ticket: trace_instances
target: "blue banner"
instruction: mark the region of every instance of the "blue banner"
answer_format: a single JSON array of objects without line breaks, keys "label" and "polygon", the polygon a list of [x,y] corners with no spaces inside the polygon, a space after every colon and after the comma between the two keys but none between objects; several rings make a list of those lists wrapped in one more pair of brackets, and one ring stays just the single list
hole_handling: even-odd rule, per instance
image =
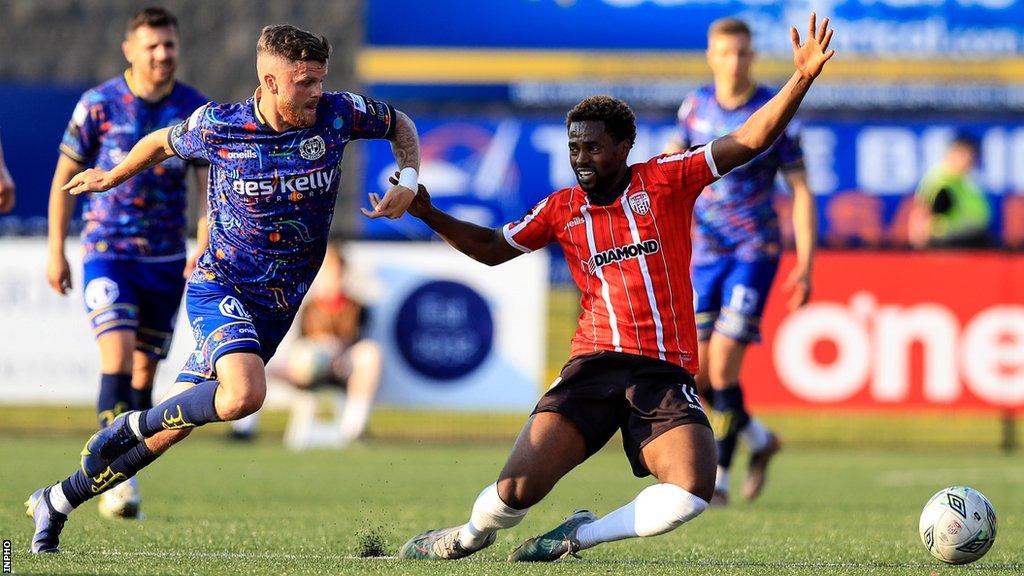
[{"label": "blue banner", "polygon": [[766,0],[515,0],[468,3],[462,0],[375,0],[367,4],[367,37],[369,45],[486,48],[678,50],[703,50],[706,44],[706,29],[711,22],[725,16],[740,16],[754,27],[758,48],[769,53],[789,53],[789,26],[804,30],[809,12],[831,17],[837,33],[834,46],[845,54],[892,56],[900,53],[920,57],[981,56],[989,55],[1018,56],[1024,46],[1024,10],[1016,0],[871,0],[770,2]]},{"label": "blue banner", "polygon": [[17,186],[16,206],[12,217],[0,216],[0,233],[33,234],[45,234],[47,207],[50,186],[59,153],[58,146],[76,103],[84,88],[49,86],[20,86],[0,84],[0,140],[3,144],[5,161]]},{"label": "blue banner", "polygon": [[[977,139],[982,145],[976,179],[989,196],[995,217],[992,223],[992,234],[1009,246],[1024,246],[1024,180],[1024,125],[986,121],[952,123],[863,121],[808,121],[801,134],[811,187],[817,195],[822,244],[836,246],[902,246],[905,242],[905,221],[911,195],[925,172],[939,162],[951,138],[962,133]],[[416,117],[421,136],[422,160],[421,181],[429,188],[435,205],[457,216],[492,228],[520,218],[534,203],[559,188],[575,184],[568,162],[566,129],[559,118],[542,119],[461,117],[444,118]],[[413,218],[394,220],[363,220],[365,237],[377,239],[419,239],[431,237],[431,231]],[[630,162],[641,161],[659,153],[675,132],[673,123],[646,121],[638,125],[638,136]],[[386,190],[386,179],[395,169],[389,146],[384,143],[367,143],[366,190]],[[778,195],[784,230],[789,228],[787,195]],[[1003,212],[1017,215],[1004,221]]]}]

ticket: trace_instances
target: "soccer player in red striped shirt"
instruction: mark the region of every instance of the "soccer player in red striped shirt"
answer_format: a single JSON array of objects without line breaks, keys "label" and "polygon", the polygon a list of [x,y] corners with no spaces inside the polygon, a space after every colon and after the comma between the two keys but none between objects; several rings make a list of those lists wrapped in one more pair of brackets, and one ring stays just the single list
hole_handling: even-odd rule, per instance
[{"label": "soccer player in red striped shirt", "polygon": [[401,548],[400,558],[458,559],[493,544],[498,530],[517,525],[563,476],[601,448],[620,429],[625,451],[636,477],[654,475],[660,482],[641,491],[633,501],[599,519],[589,511],[577,511],[555,528],[520,545],[508,559],[515,561],[552,561],[604,542],[666,533],[702,513],[713,493],[716,471],[715,440],[695,390],[693,374],[698,372],[692,286],[689,275],[691,248],[690,225],[695,199],[707,185],[766,150],[785,129],[812,83],[834,52],[827,49],[832,35],[827,18],[818,29],[812,13],[807,42],[801,46],[796,29],[791,31],[796,71],[784,87],[737,130],[706,144],[630,166],[625,163],[636,133],[634,114],[625,103],[603,95],[585,99],[567,115],[569,159],[579,185],[557,191],[538,203],[524,218],[496,230],[460,221],[433,207],[422,185],[409,211],[461,252],[492,266],[558,241],[582,295],[582,310],[569,361],[524,426],[498,479],[479,494],[467,524],[418,534]]}]

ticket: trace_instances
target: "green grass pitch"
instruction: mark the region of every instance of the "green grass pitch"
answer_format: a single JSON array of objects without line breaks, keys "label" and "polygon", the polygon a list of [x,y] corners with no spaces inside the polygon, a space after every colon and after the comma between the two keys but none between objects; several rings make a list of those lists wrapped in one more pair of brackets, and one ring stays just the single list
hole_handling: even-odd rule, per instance
[{"label": "green grass pitch", "polygon": [[[653,480],[632,478],[616,441],[572,474],[516,528],[501,534],[497,544],[469,559],[450,563],[397,561],[389,558],[359,558],[365,550],[382,543],[384,552],[392,555],[406,538],[422,530],[463,522],[478,491],[494,479],[508,449],[508,443],[449,444],[375,441],[343,452],[289,453],[270,437],[250,445],[227,444],[212,432],[193,437],[145,471],[141,478],[146,518],[138,523],[101,519],[89,502],[66,525],[60,555],[33,557],[26,552],[32,524],[23,514],[22,500],[36,487],[64,476],[74,466],[83,438],[15,433],[0,434],[0,538],[12,540],[14,574],[163,574],[175,576],[217,574],[559,574],[714,575],[739,574],[862,575],[1024,574],[1024,461],[989,450],[789,446],[777,460],[767,492],[758,502],[711,510],[670,535],[603,545],[556,565],[511,565],[503,560],[520,540],[546,530],[576,508],[586,507],[603,514],[627,501]],[[947,567],[932,560],[919,541],[916,525],[921,506],[938,488],[961,483],[977,487],[993,501],[1000,520],[998,542],[984,559],[968,567]]]}]

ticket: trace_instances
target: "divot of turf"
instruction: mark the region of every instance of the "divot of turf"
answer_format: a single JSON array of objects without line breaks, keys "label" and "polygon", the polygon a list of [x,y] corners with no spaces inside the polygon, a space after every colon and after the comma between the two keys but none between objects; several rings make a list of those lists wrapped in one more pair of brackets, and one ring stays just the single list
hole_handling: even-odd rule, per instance
[{"label": "divot of turf", "polygon": [[362,558],[373,558],[390,556],[387,546],[386,540],[379,528],[372,528],[367,531],[358,534],[359,543],[356,555]]}]

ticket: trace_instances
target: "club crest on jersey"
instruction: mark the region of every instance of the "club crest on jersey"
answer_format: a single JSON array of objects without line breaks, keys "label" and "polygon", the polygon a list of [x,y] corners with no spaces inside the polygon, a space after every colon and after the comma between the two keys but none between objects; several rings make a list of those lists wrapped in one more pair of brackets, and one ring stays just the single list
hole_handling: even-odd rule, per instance
[{"label": "club crest on jersey", "polygon": [[636,258],[647,255],[657,253],[660,249],[660,243],[653,239],[613,248],[595,254],[587,263],[588,268],[590,273],[593,274],[599,269],[609,264]]},{"label": "club crest on jersey", "polygon": [[629,196],[628,197],[628,202],[632,210],[638,215],[643,216],[650,212],[650,199],[648,194],[645,190],[641,190]]},{"label": "club crest on jersey", "polygon": [[324,154],[326,149],[324,139],[318,135],[314,137],[304,140],[300,145],[300,154],[303,159],[312,161],[321,158]]},{"label": "club crest on jersey", "polygon": [[218,307],[222,315],[233,318],[244,320],[251,320],[251,317],[239,300],[232,296],[226,296],[220,303]]}]

